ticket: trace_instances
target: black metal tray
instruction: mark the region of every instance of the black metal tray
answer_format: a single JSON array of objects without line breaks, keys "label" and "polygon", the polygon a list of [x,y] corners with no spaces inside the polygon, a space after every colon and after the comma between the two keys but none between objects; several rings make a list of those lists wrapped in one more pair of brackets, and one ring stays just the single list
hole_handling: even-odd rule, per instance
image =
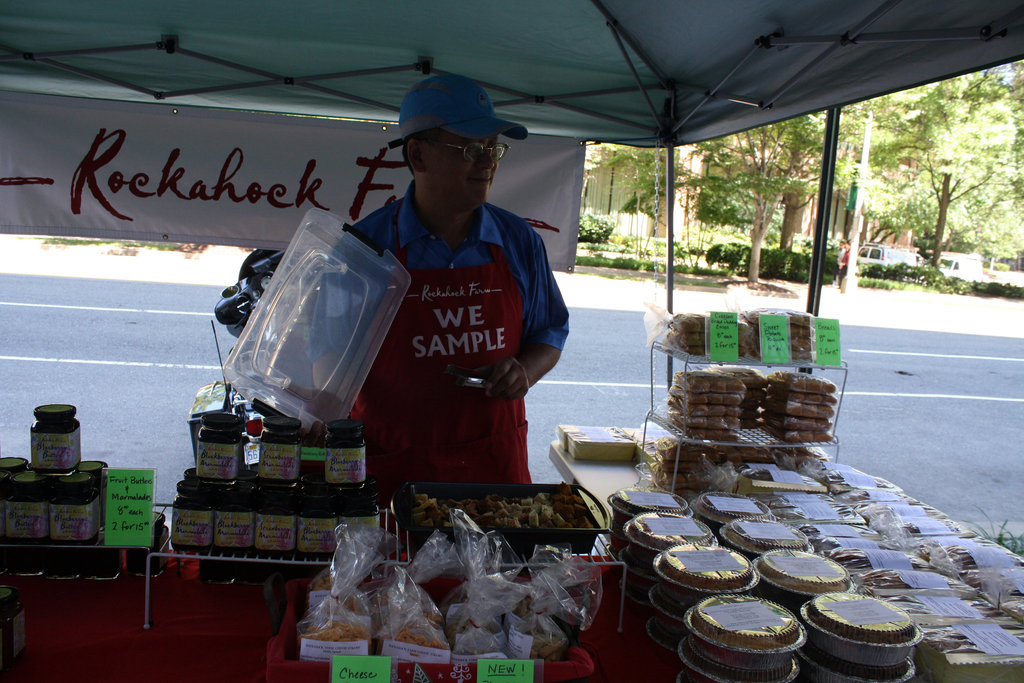
[{"label": "black metal tray", "polygon": [[[414,544],[418,547],[436,530],[440,530],[451,538],[455,537],[453,527],[438,527],[413,525],[411,512],[415,494],[426,494],[431,497],[442,499],[480,499],[492,494],[508,498],[530,497],[539,493],[555,494],[558,484],[514,484],[435,482],[406,482],[395,493],[391,502],[391,511],[400,529],[408,532]],[[527,559],[531,556],[535,545],[546,544],[563,546],[568,545],[575,554],[591,554],[597,535],[608,533],[610,517],[603,503],[591,493],[581,486],[571,485],[572,492],[579,495],[588,509],[588,518],[595,528],[589,529],[503,528],[483,527],[484,531],[496,530],[501,533],[515,552]]]}]

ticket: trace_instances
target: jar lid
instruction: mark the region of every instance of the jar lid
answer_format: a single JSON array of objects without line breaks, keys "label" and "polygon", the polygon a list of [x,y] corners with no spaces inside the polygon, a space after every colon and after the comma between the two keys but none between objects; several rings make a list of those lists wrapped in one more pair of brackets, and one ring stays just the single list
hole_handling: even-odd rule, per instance
[{"label": "jar lid", "polygon": [[348,419],[339,419],[326,423],[327,435],[343,438],[361,438],[363,435],[363,424],[361,421]]},{"label": "jar lid", "polygon": [[4,586],[0,586],[0,605],[5,605],[13,603],[17,601],[19,597],[19,592],[17,588],[12,586],[2,585]]},{"label": "jar lid", "polygon": [[95,460],[83,460],[78,464],[77,471],[98,475],[102,469],[109,467],[106,462]]},{"label": "jar lid", "polygon": [[83,486],[92,488],[94,480],[92,476],[85,472],[76,472],[69,474],[53,478],[55,488],[60,489],[67,487],[81,487]]},{"label": "jar lid", "polygon": [[201,426],[216,430],[231,431],[236,431],[240,432],[244,424],[242,418],[230,412],[212,412],[201,415]]},{"label": "jar lid", "polygon": [[220,503],[224,505],[232,505],[251,506],[256,490],[256,484],[246,481],[235,481],[230,485],[225,487],[221,490]]},{"label": "jar lid", "polygon": [[48,477],[32,471],[26,471],[15,474],[11,480],[14,488],[29,494],[34,493],[39,496],[48,497],[48,493],[50,485],[50,481]]},{"label": "jar lid", "polygon": [[267,416],[262,419],[262,426],[265,431],[282,432],[298,432],[301,427],[301,422],[297,419],[285,416],[278,416]]},{"label": "jar lid", "polygon": [[74,405],[66,404],[46,404],[34,408],[33,412],[35,419],[45,422],[60,422],[69,420],[75,417],[77,410]]},{"label": "jar lid", "polygon": [[0,459],[0,470],[12,472],[16,473],[25,470],[27,467],[28,463],[27,459],[18,457],[4,457]]}]

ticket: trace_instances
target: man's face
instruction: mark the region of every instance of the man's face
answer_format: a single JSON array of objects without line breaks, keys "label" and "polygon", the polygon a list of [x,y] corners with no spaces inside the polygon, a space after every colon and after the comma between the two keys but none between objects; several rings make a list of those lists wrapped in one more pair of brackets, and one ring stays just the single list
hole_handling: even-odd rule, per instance
[{"label": "man's face", "polygon": [[497,142],[497,138],[469,139],[441,130],[432,131],[427,140],[417,140],[417,149],[410,151],[418,195],[422,190],[430,198],[447,202],[454,209],[460,211],[474,210],[487,201],[488,192],[498,165],[487,152],[474,161],[467,160],[462,150],[447,145],[463,146],[471,142],[479,142],[488,148]]}]

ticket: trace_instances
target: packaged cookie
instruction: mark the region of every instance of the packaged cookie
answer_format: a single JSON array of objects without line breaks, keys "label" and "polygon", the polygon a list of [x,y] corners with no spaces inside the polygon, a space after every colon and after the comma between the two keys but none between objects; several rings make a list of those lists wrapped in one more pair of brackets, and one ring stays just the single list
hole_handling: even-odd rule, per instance
[{"label": "packaged cookie", "polygon": [[800,372],[777,370],[767,375],[769,397],[788,398],[790,392],[803,392],[834,397],[838,390],[837,384],[824,377]]},{"label": "packaged cookie", "polygon": [[933,570],[893,569],[877,569],[857,574],[856,582],[861,592],[875,597],[884,598],[900,595],[925,595],[945,597],[955,597],[969,599],[977,598],[979,594],[977,590],[964,582],[944,575]]},{"label": "packaged cookie", "polygon": [[375,595],[374,603],[376,607],[377,623],[375,630],[376,646],[375,654],[389,656],[400,661],[423,661],[447,663],[452,655],[443,627],[443,620],[440,612],[423,589],[413,581],[403,567],[395,566],[387,582]]}]

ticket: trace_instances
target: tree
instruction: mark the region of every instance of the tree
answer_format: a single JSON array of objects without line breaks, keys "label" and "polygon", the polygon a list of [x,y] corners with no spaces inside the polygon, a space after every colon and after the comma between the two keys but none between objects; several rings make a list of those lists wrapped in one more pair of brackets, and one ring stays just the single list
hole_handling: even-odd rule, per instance
[{"label": "tree", "polygon": [[[937,267],[942,251],[958,244],[967,249],[979,241],[971,238],[976,223],[986,221],[986,215],[998,211],[1000,204],[1010,199],[1009,193],[994,191],[998,186],[1009,190],[1010,160],[1016,137],[1014,114],[1011,100],[1012,70],[993,69],[939,82],[880,98],[874,102],[878,141],[872,152],[872,163],[885,183],[874,188],[890,194],[879,198],[877,210],[873,199],[870,217],[893,233],[907,229],[909,220],[931,252],[930,262]],[[982,214],[959,210],[984,207]]]},{"label": "tree", "polygon": [[817,175],[816,158],[820,157],[821,133],[824,117],[820,114],[801,117],[701,143],[697,147],[705,158],[706,172],[699,177],[689,177],[686,182],[700,191],[698,218],[748,228],[751,242],[751,251],[747,280],[758,283],[761,247],[765,236],[783,202],[795,212],[803,207],[813,192]]}]

